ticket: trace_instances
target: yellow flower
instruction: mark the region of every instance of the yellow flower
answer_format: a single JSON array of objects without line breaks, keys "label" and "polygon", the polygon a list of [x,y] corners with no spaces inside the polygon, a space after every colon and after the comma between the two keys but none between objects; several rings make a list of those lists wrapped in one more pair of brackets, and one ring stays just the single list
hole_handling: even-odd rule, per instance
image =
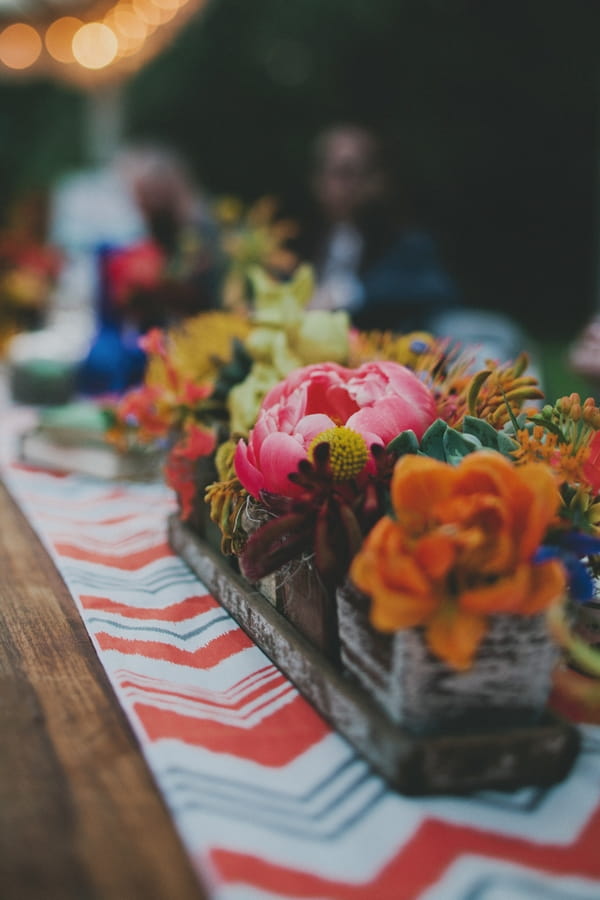
[{"label": "yellow flower", "polygon": [[0,293],[4,299],[15,306],[35,309],[43,306],[47,299],[49,284],[44,276],[31,270],[15,268],[5,274],[0,285]]},{"label": "yellow flower", "polygon": [[[167,358],[168,363],[180,381],[185,380],[198,384],[210,382],[218,375],[221,365],[231,359],[233,338],[243,340],[249,333],[250,325],[246,318],[229,313],[217,311],[210,311],[188,319],[180,326],[172,329],[166,335]],[[167,364],[162,355],[151,354],[148,365],[145,380],[146,385],[164,387],[168,384]]]},{"label": "yellow flower", "polygon": [[231,390],[228,397],[228,406],[231,418],[231,431],[246,435],[254,425],[264,396],[274,385],[299,367],[327,360],[342,364],[346,362],[349,348],[349,320],[347,314],[322,311],[306,311],[305,308],[314,291],[314,275],[312,267],[306,263],[297,269],[293,278],[286,282],[279,282],[269,276],[267,272],[257,267],[251,270],[254,298],[251,330],[245,341],[245,347],[254,362],[247,378]]},{"label": "yellow flower", "polygon": [[441,364],[444,347],[441,341],[433,337],[429,332],[415,331],[400,335],[387,331],[373,330],[366,332],[354,331],[351,338],[350,355],[350,367],[358,367],[364,362],[375,360],[388,360],[400,363],[414,370],[424,369],[428,371]]},{"label": "yellow flower", "polygon": [[255,423],[261,403],[268,391],[280,381],[280,377],[275,369],[271,366],[255,362],[250,373],[243,382],[233,387],[228,393],[227,404],[230,417],[230,430],[232,434],[247,435]]},{"label": "yellow flower", "polygon": [[352,429],[345,426],[335,426],[324,431],[314,437],[307,450],[307,458],[314,463],[314,452],[317,446],[323,443],[329,443],[329,466],[333,480],[340,481],[352,479],[364,469],[368,459],[368,450],[366,442],[363,436]]},{"label": "yellow flower", "polygon": [[320,310],[311,310],[306,313],[298,333],[294,348],[298,357],[301,361],[301,365],[308,365],[326,360],[342,364],[347,363],[349,352],[350,319],[345,311],[331,312]]},{"label": "yellow flower", "polygon": [[304,264],[297,269],[290,281],[278,281],[273,278],[262,268],[254,266],[248,271],[254,294],[252,320],[255,325],[283,328],[288,333],[293,334],[300,325],[307,305],[315,290],[314,272],[310,265]]}]

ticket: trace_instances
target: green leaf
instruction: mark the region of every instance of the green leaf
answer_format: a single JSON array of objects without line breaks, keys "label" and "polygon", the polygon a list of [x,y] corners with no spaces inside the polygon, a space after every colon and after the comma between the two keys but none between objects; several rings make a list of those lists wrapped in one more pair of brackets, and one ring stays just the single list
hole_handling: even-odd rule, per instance
[{"label": "green leaf", "polygon": [[419,444],[415,434],[412,430],[402,432],[389,442],[386,449],[398,457],[408,454],[416,454],[419,448]]},{"label": "green leaf", "polygon": [[529,421],[535,424],[541,425],[543,427],[548,431],[558,436],[562,442],[566,442],[565,435],[559,426],[547,418],[541,415],[529,416]]},{"label": "green leaf", "polygon": [[454,465],[458,464],[463,457],[476,450],[481,449],[481,442],[473,435],[465,435],[450,427],[446,431],[443,437],[443,443],[446,462]]},{"label": "green leaf", "polygon": [[506,392],[501,388],[503,398],[507,409],[508,414],[514,430],[516,435],[518,428],[518,422],[507,398]]},{"label": "green leaf", "polygon": [[512,458],[512,452],[518,448],[518,443],[512,439],[509,435],[502,431],[497,433],[497,450],[503,454]]},{"label": "green leaf", "polygon": [[471,435],[477,438],[482,446],[497,450],[498,444],[498,432],[487,422],[472,416],[465,416],[462,426],[462,430],[463,434]]},{"label": "green leaf", "polygon": [[474,415],[476,411],[476,402],[480,389],[491,373],[491,370],[482,370],[474,376],[468,391],[467,402],[470,415]]},{"label": "green leaf", "polygon": [[436,419],[422,437],[420,448],[423,454],[432,458],[442,461],[446,461],[444,442],[444,436],[449,426],[441,419]]}]

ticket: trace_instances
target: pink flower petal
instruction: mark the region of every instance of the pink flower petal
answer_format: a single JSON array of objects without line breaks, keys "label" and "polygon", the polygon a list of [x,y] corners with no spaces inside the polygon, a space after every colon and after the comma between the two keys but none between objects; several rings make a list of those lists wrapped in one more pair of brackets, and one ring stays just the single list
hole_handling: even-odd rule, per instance
[{"label": "pink flower petal", "polygon": [[406,430],[413,430],[419,439],[435,417],[428,415],[426,411],[414,408],[412,404],[397,396],[395,397],[385,397],[373,406],[361,409],[348,419],[347,426],[361,433],[370,432],[379,435],[384,445],[388,443],[400,433]]},{"label": "pink flower petal", "polygon": [[287,478],[288,474],[297,471],[298,462],[306,457],[305,449],[299,441],[287,434],[279,433],[267,436],[260,449],[260,468],[264,478],[264,489],[272,493],[288,496],[292,496],[298,493],[299,489]]},{"label": "pink flower petal", "polygon": [[277,432],[279,430],[277,421],[271,410],[263,410],[259,415],[257,421],[250,434],[249,438],[249,442],[254,451],[257,460],[260,447],[269,434]]},{"label": "pink flower petal", "polygon": [[320,414],[313,414],[306,416],[299,421],[296,426],[295,432],[303,438],[304,446],[307,447],[314,437],[322,432],[335,426],[335,422],[326,415]]},{"label": "pink flower petal", "polygon": [[265,398],[256,424],[249,437],[249,446],[246,451],[240,451],[240,468],[248,482],[245,486],[256,496],[260,474],[263,490],[288,496],[295,495],[298,490],[288,478],[288,474],[296,470],[300,459],[305,458],[307,446],[314,437],[335,425],[346,424],[364,436],[368,446],[387,443],[403,431],[412,429],[419,439],[437,415],[433,394],[411,370],[397,363],[388,361],[373,361],[353,370],[334,363],[320,363],[296,370],[271,390]]},{"label": "pink flower petal", "polygon": [[260,491],[264,488],[264,478],[261,472],[250,461],[248,457],[248,447],[244,441],[240,440],[237,445],[234,457],[234,466],[237,476],[242,484],[256,500],[259,498]]}]

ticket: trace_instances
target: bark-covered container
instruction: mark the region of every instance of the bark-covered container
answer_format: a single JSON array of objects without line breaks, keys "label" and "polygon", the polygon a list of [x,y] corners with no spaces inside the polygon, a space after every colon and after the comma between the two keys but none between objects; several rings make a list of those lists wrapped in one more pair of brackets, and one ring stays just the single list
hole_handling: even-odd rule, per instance
[{"label": "bark-covered container", "polygon": [[[293,560],[259,581],[257,585],[261,592],[289,622],[331,661],[337,662],[339,658],[339,640],[335,591],[327,588],[320,577],[312,556],[306,555]],[[249,501],[242,516],[243,527],[250,535],[270,518],[270,513],[254,501]]]},{"label": "bark-covered container", "polygon": [[491,616],[489,629],[480,646],[473,665],[468,671],[457,671],[430,653],[426,645],[422,628],[410,628],[386,635],[378,631],[369,623],[369,598],[348,582],[337,594],[341,662],[343,666],[369,693],[392,720],[415,734],[424,735],[452,731],[500,729],[536,724],[544,713],[552,686],[552,674],[559,657],[559,649],[549,633],[544,615],[526,616],[507,615]]}]

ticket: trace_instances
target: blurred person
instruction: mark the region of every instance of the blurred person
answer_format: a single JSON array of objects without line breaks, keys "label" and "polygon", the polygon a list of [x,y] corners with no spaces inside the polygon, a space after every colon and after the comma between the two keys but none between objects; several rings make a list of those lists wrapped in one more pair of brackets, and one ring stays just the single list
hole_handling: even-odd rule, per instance
[{"label": "blurred person", "polygon": [[97,330],[79,370],[79,389],[85,393],[121,392],[142,379],[146,360],[138,339],[152,327],[169,327],[185,318],[218,305],[217,231],[209,211],[209,206],[183,159],[172,149],[153,143],[127,146],[117,154],[111,166],[111,173],[141,220],[142,230],[138,239],[124,244],[108,241],[99,243],[95,248],[97,268],[96,293]]},{"label": "blurred person", "polygon": [[312,165],[309,180],[312,208],[304,220],[297,252],[315,266],[317,286],[310,308],[347,309],[354,325],[362,330],[379,329],[404,333],[423,330],[472,351],[474,369],[484,368],[486,359],[501,361],[513,359],[525,350],[530,358],[530,372],[541,380],[539,367],[535,361],[537,351],[525,331],[509,316],[498,310],[477,309],[466,305],[457,284],[443,265],[436,243],[430,234],[410,222],[408,212],[399,201],[399,191],[385,144],[373,131],[359,124],[334,124],[320,133],[314,142]]},{"label": "blurred person", "polygon": [[579,330],[568,346],[567,351],[567,359],[568,365],[572,372],[584,380],[597,398],[600,394],[600,310],[597,310],[585,323]]},{"label": "blurred person", "polygon": [[[218,305],[219,268],[218,227],[213,217],[209,202],[197,184],[185,160],[171,148],[152,142],[128,146],[117,155],[114,162],[114,170],[128,192],[143,221],[147,237],[165,257],[167,276],[160,292],[154,298],[154,311],[146,308],[146,312],[157,320],[164,319],[166,324],[176,318],[184,317]],[[169,306],[161,311],[160,302],[166,302]],[[153,297],[146,296],[144,302],[149,303]],[[158,320],[151,324],[164,324]]]},{"label": "blurred person", "polygon": [[425,232],[408,225],[396,201],[396,191],[383,143],[372,131],[356,124],[337,124],[320,133],[314,142],[312,168],[309,178],[312,207],[305,219],[298,247],[300,255],[311,262],[315,269],[318,287],[311,304],[312,308],[347,309],[356,327],[367,330],[374,328],[407,331],[428,329],[434,316],[460,304],[457,286],[442,265],[433,239]]}]

